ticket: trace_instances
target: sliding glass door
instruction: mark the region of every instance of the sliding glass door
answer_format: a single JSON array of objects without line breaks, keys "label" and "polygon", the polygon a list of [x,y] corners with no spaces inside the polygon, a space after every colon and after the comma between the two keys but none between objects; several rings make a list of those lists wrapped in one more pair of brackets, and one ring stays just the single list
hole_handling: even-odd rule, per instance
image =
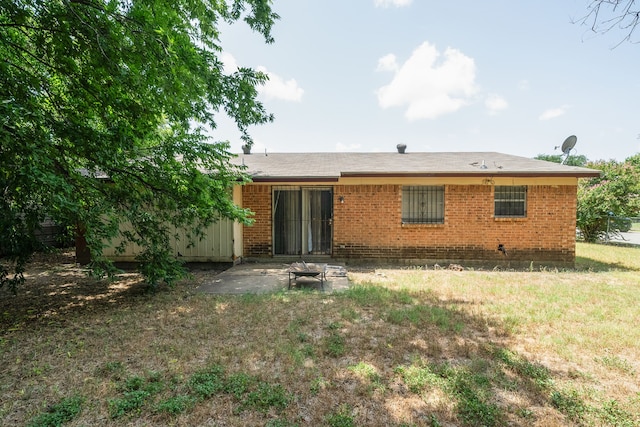
[{"label": "sliding glass door", "polygon": [[331,188],[304,187],[275,187],[273,193],[273,231],[274,255],[330,255],[332,244],[332,222],[333,200]]}]

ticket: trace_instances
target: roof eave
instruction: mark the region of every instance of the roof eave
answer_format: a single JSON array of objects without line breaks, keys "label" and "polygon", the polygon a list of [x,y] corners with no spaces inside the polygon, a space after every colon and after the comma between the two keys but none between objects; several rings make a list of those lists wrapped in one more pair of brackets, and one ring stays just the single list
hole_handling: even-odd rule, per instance
[{"label": "roof eave", "polygon": [[306,177],[302,176],[298,177],[285,176],[287,177],[279,176],[253,176],[251,178],[253,182],[267,183],[270,182],[276,183],[285,182],[289,183],[292,182],[307,182],[311,183],[330,182],[337,182],[339,179],[339,177],[332,176],[324,177]]},{"label": "roof eave", "polygon": [[390,172],[386,173],[376,172],[342,172],[341,177],[377,178],[392,177],[414,177],[418,178],[427,177],[494,177],[498,176],[509,177],[528,177],[532,178],[545,177],[549,177],[564,178],[568,177],[583,178],[598,177],[601,175],[600,171],[560,172],[542,172],[492,171],[490,172],[415,172],[417,173],[405,172],[401,173],[397,172]]}]

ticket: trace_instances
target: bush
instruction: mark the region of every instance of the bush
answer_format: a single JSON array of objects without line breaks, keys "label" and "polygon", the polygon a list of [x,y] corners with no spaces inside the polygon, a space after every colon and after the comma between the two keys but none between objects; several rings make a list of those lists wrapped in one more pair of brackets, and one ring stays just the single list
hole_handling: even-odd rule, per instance
[{"label": "bush", "polygon": [[640,154],[627,159],[623,162],[609,161],[601,161],[589,163],[588,167],[601,170],[601,177],[580,180],[578,188],[577,221],[577,227],[585,241],[594,242],[606,236],[607,232],[612,233],[628,231],[631,227],[631,222],[625,217],[636,215],[640,210]]}]

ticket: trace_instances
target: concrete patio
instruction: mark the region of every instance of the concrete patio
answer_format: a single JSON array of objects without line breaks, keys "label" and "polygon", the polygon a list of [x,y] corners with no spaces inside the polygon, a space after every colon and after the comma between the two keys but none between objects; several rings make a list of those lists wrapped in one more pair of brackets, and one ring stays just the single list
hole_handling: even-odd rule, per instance
[{"label": "concrete patio", "polygon": [[[216,275],[205,278],[196,291],[212,294],[251,294],[266,293],[282,291],[287,291],[289,286],[289,264],[273,263],[242,263],[234,266]],[[328,265],[324,285],[324,291],[329,293],[342,291],[348,288],[349,284],[345,267],[341,265]],[[291,286],[291,292],[301,289],[310,289],[322,291],[322,285],[319,279],[308,277],[299,277]]]}]

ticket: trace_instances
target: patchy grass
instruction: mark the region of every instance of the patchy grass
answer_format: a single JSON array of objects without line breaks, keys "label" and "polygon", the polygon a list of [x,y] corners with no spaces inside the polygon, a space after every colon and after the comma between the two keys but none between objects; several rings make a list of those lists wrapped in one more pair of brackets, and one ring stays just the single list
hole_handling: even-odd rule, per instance
[{"label": "patchy grass", "polygon": [[640,247],[627,245],[578,243],[576,253],[576,268],[581,270],[604,271],[614,270],[629,271],[640,271]]},{"label": "patchy grass", "polygon": [[53,427],[60,426],[71,421],[79,415],[84,399],[79,396],[73,396],[68,398],[64,398],[59,402],[47,408],[46,410],[29,421],[28,425],[30,427]]},{"label": "patchy grass", "polygon": [[576,270],[496,271],[389,268],[349,273],[353,286],[345,293],[285,292],[267,295],[225,296],[198,295],[194,291],[206,271],[198,271],[193,279],[149,295],[137,274],[123,273],[110,283],[88,279],[79,268],[62,258],[51,264],[43,260],[30,268],[27,285],[15,296],[3,288],[0,297],[0,425],[88,425],[367,426],[521,425],[526,426],[603,425],[640,426],[640,330],[637,326],[640,303],[640,248],[578,244]]}]

